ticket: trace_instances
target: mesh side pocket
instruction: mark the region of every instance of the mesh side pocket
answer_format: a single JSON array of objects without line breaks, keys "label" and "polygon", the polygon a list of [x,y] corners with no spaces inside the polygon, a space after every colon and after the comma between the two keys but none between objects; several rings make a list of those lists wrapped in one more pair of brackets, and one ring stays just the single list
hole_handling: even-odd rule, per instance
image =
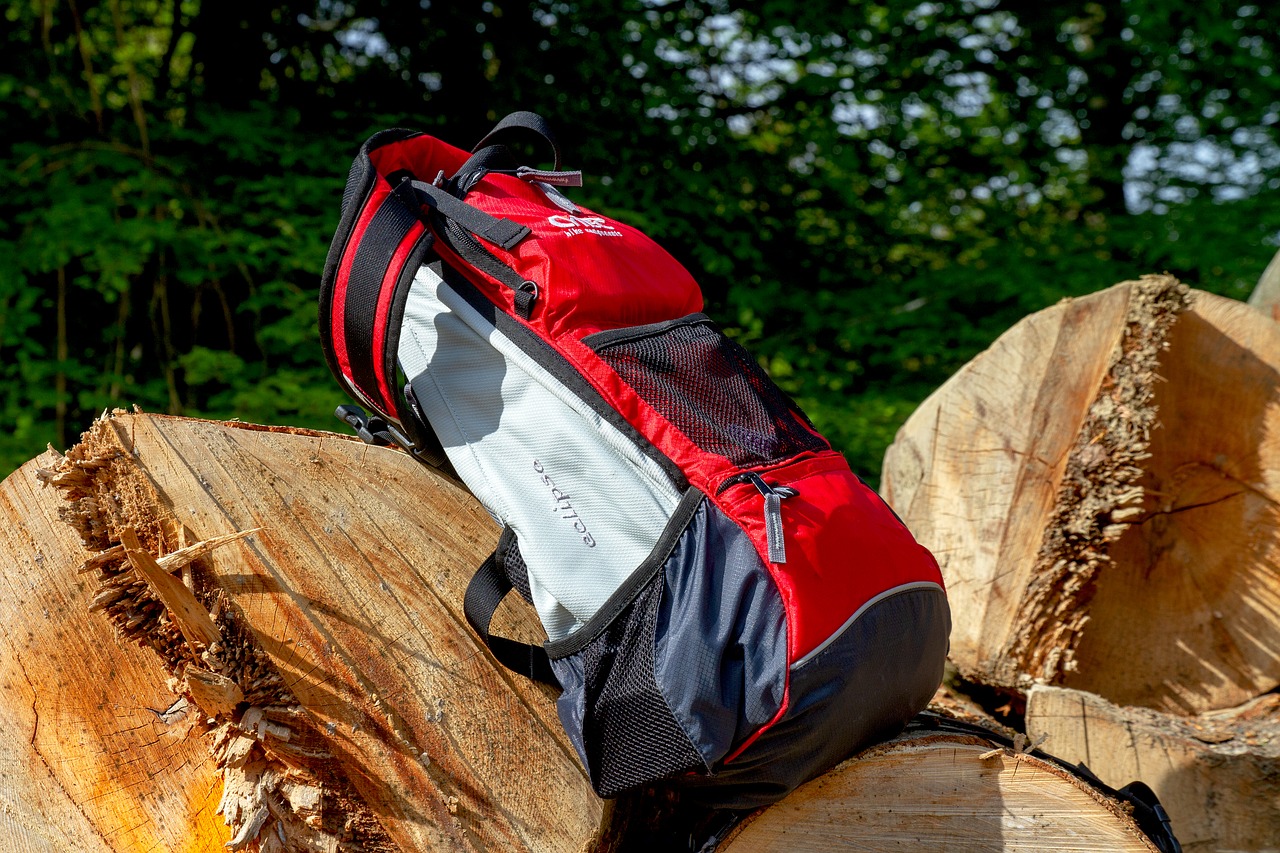
[{"label": "mesh side pocket", "polygon": [[586,713],[583,722],[583,739],[594,788],[601,797],[610,797],[637,786],[697,768],[705,769],[692,743],[674,718],[656,683],[654,660],[656,628],[663,590],[663,573],[659,572],[626,610],[582,650]]},{"label": "mesh side pocket", "polygon": [[505,527],[495,550],[495,557],[499,566],[512,584],[512,588],[527,602],[532,604],[532,596],[527,565],[520,550],[514,531],[509,527]]},{"label": "mesh side pocket", "polygon": [[829,444],[805,424],[794,405],[743,347],[721,334],[703,314],[671,322],[633,330],[601,333],[583,339],[634,391],[703,450],[725,457],[739,467],[749,467],[780,461],[805,451],[829,450]]}]

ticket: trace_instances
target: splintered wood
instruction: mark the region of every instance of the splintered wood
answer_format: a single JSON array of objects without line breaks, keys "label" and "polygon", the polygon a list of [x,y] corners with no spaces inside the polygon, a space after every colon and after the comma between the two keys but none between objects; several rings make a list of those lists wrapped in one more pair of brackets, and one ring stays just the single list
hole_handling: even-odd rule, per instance
[{"label": "splintered wood", "polygon": [[87,608],[96,591],[91,580],[75,571],[85,554],[76,532],[58,517],[63,502],[54,490],[40,488],[36,470],[56,463],[51,453],[25,465],[0,484],[0,681],[0,849],[37,853],[167,850],[194,853],[221,851],[230,834],[216,813],[222,778],[201,733],[204,724],[165,686],[165,673],[150,650],[116,640],[111,622]]},{"label": "splintered wood", "polygon": [[901,430],[886,456],[883,480],[886,497],[942,565],[953,612],[952,659],[966,679],[1023,691],[1039,681],[1089,689],[1121,702],[1187,713],[1234,706],[1276,686],[1280,679],[1280,377],[1280,328],[1244,304],[1189,290],[1168,276],[1151,276],[1086,297],[1069,300],[1023,320],[926,400]]},{"label": "splintered wood", "polygon": [[[26,770],[11,794],[0,785],[0,819],[40,828],[60,809],[77,813],[66,829],[49,830],[48,849],[326,851],[561,850],[582,848],[598,831],[602,813],[558,724],[551,696],[540,688],[506,677],[476,642],[460,613],[466,581],[497,537],[492,522],[469,495],[401,454],[329,435],[119,413],[98,423],[65,458],[45,457],[4,481],[5,507],[23,541],[5,542],[7,555],[39,554],[42,565],[2,581],[58,593],[58,630],[91,638],[95,654],[79,660],[66,644],[16,640],[30,631],[31,614],[12,605],[33,597],[8,595],[2,638],[20,654],[3,656],[4,686],[22,701],[5,703],[0,713],[29,717],[30,750],[0,745],[0,769],[36,751],[55,769],[68,764],[68,747],[48,748],[53,732],[33,718],[51,702],[47,685],[18,676],[11,661],[23,661],[26,673],[75,669],[74,681],[102,692],[96,703],[123,709],[113,715],[85,707],[63,709],[86,728],[138,712],[168,734],[159,743],[181,751],[192,782],[166,769],[175,759],[156,746],[144,782],[105,772],[95,783],[112,791],[131,810],[102,811],[102,793],[87,807],[79,779],[57,779],[58,801]],[[125,733],[121,746],[83,738],[74,751],[75,761],[104,761],[99,753],[130,746],[136,737]],[[170,804],[159,818],[137,819],[137,809],[158,800]],[[29,530],[33,512],[59,534]],[[119,822],[125,812],[135,827],[136,842]],[[198,806],[173,814],[195,791]],[[159,793],[176,779],[182,795]],[[528,612],[508,616],[536,624]],[[35,492],[36,478],[54,488]]]}]

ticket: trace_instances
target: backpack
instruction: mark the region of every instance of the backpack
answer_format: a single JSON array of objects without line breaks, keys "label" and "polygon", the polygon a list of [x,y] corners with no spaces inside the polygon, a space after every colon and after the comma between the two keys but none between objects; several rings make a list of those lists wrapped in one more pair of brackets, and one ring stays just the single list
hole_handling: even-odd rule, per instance
[{"label": "backpack", "polygon": [[[871,742],[896,734],[931,698],[941,680],[951,621],[937,563],[750,355],[704,314],[699,286],[679,263],[638,230],[573,202],[564,191],[581,184],[581,173],[562,170],[557,142],[542,118],[522,111],[504,119],[469,153],[420,132],[392,128],[365,142],[350,171],[320,290],[320,330],[326,358],[337,381],[361,405],[338,409],[368,442],[398,444],[426,464],[451,467],[503,528],[496,549],[468,585],[463,611],[499,663],[560,688],[557,712],[598,795],[608,797],[663,779],[710,807],[745,808],[772,802]],[[489,634],[490,618],[512,588],[534,606],[548,637],[541,648]],[[550,171],[521,166],[504,142],[517,133],[543,139],[555,157]]]}]

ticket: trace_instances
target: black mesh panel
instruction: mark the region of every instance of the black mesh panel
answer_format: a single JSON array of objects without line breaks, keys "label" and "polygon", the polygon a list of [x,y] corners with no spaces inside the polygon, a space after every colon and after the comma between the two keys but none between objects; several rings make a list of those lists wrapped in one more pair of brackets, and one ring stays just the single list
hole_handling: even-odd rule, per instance
[{"label": "black mesh panel", "polygon": [[585,679],[586,717],[583,722],[584,745],[591,765],[594,789],[606,798],[637,786],[703,766],[701,758],[670,711],[656,683],[654,660],[656,626],[663,586],[663,576],[660,572],[635,599],[631,606],[581,652]]},{"label": "black mesh panel", "polygon": [[500,566],[505,573],[513,588],[525,601],[532,603],[531,589],[528,574],[527,565],[520,551],[516,537],[510,528],[506,528],[496,550],[496,557]]},{"label": "black mesh panel", "polygon": [[742,346],[722,335],[707,319],[668,324],[648,334],[603,340],[595,344],[598,354],[647,402],[703,450],[726,457],[742,468],[784,460],[806,450],[818,452],[829,448],[828,442],[806,427],[788,399]]},{"label": "black mesh panel", "polygon": [[357,197],[364,188],[366,170],[372,169],[362,157],[357,157],[350,168],[341,203],[341,216],[347,216],[352,205],[356,203]]}]

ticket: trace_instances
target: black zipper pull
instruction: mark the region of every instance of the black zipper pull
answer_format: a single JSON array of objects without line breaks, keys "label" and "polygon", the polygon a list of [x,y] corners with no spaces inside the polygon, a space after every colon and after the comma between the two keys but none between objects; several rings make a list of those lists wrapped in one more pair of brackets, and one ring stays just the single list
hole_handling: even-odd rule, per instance
[{"label": "black zipper pull", "polygon": [[798,495],[798,490],[785,486],[771,486],[759,475],[753,472],[743,472],[724,481],[718,489],[717,493],[724,491],[729,486],[737,483],[750,482],[764,496],[764,517],[768,560],[772,563],[779,564],[786,563],[785,538],[781,510],[782,499]]}]

